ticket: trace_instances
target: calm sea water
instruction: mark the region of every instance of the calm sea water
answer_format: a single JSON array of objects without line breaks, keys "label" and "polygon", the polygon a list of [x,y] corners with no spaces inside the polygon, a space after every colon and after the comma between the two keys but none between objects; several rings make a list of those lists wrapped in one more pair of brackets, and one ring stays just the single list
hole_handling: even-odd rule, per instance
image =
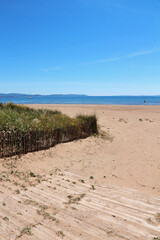
[{"label": "calm sea water", "polygon": [[[12,102],[18,104],[94,104],[123,105],[160,105],[160,96],[108,96],[104,97],[100,96],[65,96],[61,95],[63,96],[34,96],[30,99],[26,96],[11,97],[9,96],[4,97],[0,96],[0,102]],[[145,104],[144,102],[145,99]]]}]

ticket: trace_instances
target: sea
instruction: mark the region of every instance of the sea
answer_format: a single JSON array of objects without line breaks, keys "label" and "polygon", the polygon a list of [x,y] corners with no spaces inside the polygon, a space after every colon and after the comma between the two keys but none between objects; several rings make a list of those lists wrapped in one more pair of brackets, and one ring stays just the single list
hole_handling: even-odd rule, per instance
[{"label": "sea", "polygon": [[96,96],[76,95],[31,95],[33,96],[25,95],[5,95],[0,96],[0,102],[3,103],[11,102],[17,104],[88,104],[109,105],[160,105],[160,96]]}]

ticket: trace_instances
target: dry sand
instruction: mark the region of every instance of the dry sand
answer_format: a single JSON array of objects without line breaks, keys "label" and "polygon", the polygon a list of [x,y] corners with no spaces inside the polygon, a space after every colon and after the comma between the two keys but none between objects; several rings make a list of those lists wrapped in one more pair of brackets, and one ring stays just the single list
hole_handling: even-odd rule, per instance
[{"label": "dry sand", "polygon": [[[143,240],[152,239],[160,237],[160,216],[156,214],[160,213],[160,106],[119,106],[97,105],[29,105],[35,108],[45,108],[53,110],[57,109],[71,116],[81,113],[86,114],[96,114],[102,134],[98,137],[93,136],[86,139],[80,140],[58,145],[48,150],[33,153],[29,153],[19,158],[1,159],[0,162],[0,187],[0,240],[14,240],[18,239],[23,240],[28,239],[39,240],[62,239],[87,240],[114,239],[112,240],[127,239],[133,240],[136,239]],[[30,172],[34,173],[36,177],[32,176]]]}]

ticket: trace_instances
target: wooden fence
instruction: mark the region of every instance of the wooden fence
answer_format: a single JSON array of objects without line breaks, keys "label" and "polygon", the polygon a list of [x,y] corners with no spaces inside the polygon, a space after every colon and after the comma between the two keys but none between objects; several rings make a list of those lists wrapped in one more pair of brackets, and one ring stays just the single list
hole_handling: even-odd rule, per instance
[{"label": "wooden fence", "polygon": [[67,128],[63,129],[61,128],[49,131],[30,131],[23,133],[25,132],[17,131],[1,131],[0,134],[0,158],[13,156],[14,155],[18,155],[41,150],[46,149],[47,149],[54,146],[59,143],[62,143],[72,141],[78,139],[85,138],[93,134],[97,133],[97,124],[96,120],[94,120],[78,126],[68,126]]}]

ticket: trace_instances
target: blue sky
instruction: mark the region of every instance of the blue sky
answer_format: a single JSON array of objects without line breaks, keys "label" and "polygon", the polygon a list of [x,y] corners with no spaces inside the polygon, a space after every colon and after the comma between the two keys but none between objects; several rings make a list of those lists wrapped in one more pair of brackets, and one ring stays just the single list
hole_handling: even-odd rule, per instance
[{"label": "blue sky", "polygon": [[67,93],[95,95],[152,95],[160,94],[160,0],[13,0],[0,0],[0,92],[9,93],[9,92],[26,93],[55,94],[60,93],[69,94]]}]

